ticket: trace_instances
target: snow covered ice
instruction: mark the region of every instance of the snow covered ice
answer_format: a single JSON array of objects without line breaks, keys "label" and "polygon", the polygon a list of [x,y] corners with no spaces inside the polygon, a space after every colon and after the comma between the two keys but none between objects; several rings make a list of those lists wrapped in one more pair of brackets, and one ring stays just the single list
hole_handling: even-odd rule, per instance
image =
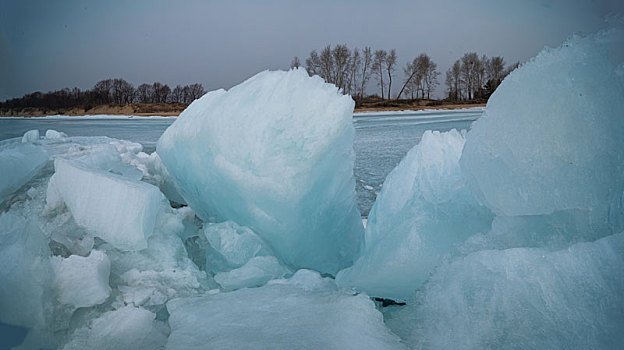
[{"label": "snow covered ice", "polygon": [[305,267],[333,274],[352,263],[362,235],[363,229],[355,198],[354,162],[352,114],[354,103],[350,97],[339,94],[335,86],[324,83],[320,76],[309,77],[303,69],[287,71],[262,72],[227,91],[221,90],[210,92],[191,104],[165,132],[157,144],[157,151],[184,198],[202,219],[232,220],[250,228],[266,241],[280,258],[292,267]]},{"label": "snow covered ice", "polygon": [[109,297],[111,290],[109,285],[110,269],[110,261],[106,254],[97,250],[92,250],[87,258],[71,254],[68,258],[54,257],[52,265],[55,271],[56,285],[58,292],[58,298],[61,303],[71,305],[77,308],[93,306],[102,303]]}]

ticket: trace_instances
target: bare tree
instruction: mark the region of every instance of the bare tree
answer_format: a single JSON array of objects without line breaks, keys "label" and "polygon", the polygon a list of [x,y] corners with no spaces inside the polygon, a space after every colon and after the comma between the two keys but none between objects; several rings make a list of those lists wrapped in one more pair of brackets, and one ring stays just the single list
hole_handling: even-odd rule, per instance
[{"label": "bare tree", "polygon": [[331,45],[327,45],[320,53],[320,67],[319,71],[320,75],[326,82],[331,83],[336,83],[333,79],[334,76],[333,71],[333,64],[334,66],[333,56],[332,52]]},{"label": "bare tree", "polygon": [[167,102],[167,99],[171,90],[170,89],[168,85],[164,84],[164,85],[158,82],[154,82],[152,86],[153,88],[154,102],[159,103],[163,103]]},{"label": "bare tree", "polygon": [[184,90],[182,86],[180,85],[178,85],[172,90],[171,95],[171,102],[180,103],[184,102]]},{"label": "bare tree", "polygon": [[437,64],[431,60],[429,60],[429,63],[425,72],[423,78],[426,88],[427,95],[427,99],[430,99],[430,93],[437,87],[438,83],[437,77],[441,74],[437,71]]},{"label": "bare tree", "polygon": [[404,91],[407,93],[411,93],[413,100],[414,96],[413,95],[414,91],[413,86],[415,86],[414,81],[417,77],[419,70],[417,69],[418,65],[418,59],[416,58],[411,62],[407,62],[405,67],[403,69],[404,75],[407,77],[396,98],[398,100],[401,96]]},{"label": "bare tree", "polygon": [[310,56],[306,59],[306,69],[308,73],[310,76],[319,75],[320,73],[320,59],[316,50],[314,50],[310,52]]},{"label": "bare tree", "polygon": [[372,51],[370,47],[365,47],[362,52],[362,68],[361,75],[362,73],[361,81],[360,94],[360,98],[364,98],[365,92],[366,84],[370,78],[370,72],[373,58]]},{"label": "bare tree", "polygon": [[475,84],[475,69],[477,65],[477,61],[479,60],[477,53],[471,52],[463,55],[461,59],[461,71],[466,93],[466,97],[470,100],[474,98]]},{"label": "bare tree", "polygon": [[102,104],[111,103],[112,99],[111,96],[111,92],[113,84],[113,79],[107,79],[99,81],[95,84],[92,90],[93,99],[96,104]]},{"label": "bare tree", "polygon": [[350,55],[351,55],[350,51],[346,45],[336,45],[332,51],[333,61],[333,74],[334,72],[333,83],[344,93],[346,93],[346,84],[350,70],[349,71]]},{"label": "bare tree", "polygon": [[387,56],[385,62],[385,68],[388,78],[388,87],[387,98],[389,99],[391,98],[391,94],[392,78],[394,73],[396,69],[396,61],[397,57],[395,49],[392,49],[388,55]]},{"label": "bare tree", "polygon": [[196,83],[188,86],[187,92],[187,96],[188,100],[184,102],[189,103],[190,103],[196,99],[200,98],[201,97],[205,94],[205,91],[201,83]]},{"label": "bare tree", "polygon": [[376,50],[375,53],[372,65],[372,69],[373,73],[377,76],[379,83],[380,88],[381,86],[381,98],[384,99],[384,91],[385,87],[383,78],[385,73],[384,71],[385,63],[387,56],[387,52],[384,50]]},{"label": "bare tree", "polygon": [[117,78],[118,79],[113,79],[111,87],[111,95],[113,103],[118,104],[127,104],[132,102],[134,98],[135,91],[133,86],[129,83],[123,79]]},{"label": "bare tree", "polygon": [[505,67],[504,59],[500,56],[496,56],[489,59],[487,67],[487,72],[488,80],[492,80],[496,83],[496,87],[502,80]]},{"label": "bare tree", "polygon": [[349,94],[355,98],[359,95],[357,94],[358,84],[357,79],[359,75],[358,72],[360,69],[362,61],[359,50],[355,48],[352,53],[349,65],[350,70],[349,74],[348,89]]},{"label": "bare tree", "polygon": [[462,76],[461,71],[461,65],[460,60],[456,60],[452,67],[449,68],[446,73],[446,84],[448,87],[449,99],[456,101],[461,99],[461,86],[462,82],[461,77]]},{"label": "bare tree", "polygon": [[145,83],[138,86],[136,92],[135,100],[138,102],[149,103],[154,101],[154,96],[153,98],[154,93],[152,85],[146,84]]},{"label": "bare tree", "polygon": [[300,61],[298,57],[299,56],[294,56],[293,60],[291,62],[290,67],[291,69],[295,68],[299,68],[301,66]]}]

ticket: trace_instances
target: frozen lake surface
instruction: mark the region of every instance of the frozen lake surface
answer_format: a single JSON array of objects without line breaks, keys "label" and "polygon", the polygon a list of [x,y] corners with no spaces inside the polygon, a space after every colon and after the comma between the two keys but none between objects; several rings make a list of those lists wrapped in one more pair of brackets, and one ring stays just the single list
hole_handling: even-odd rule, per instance
[{"label": "frozen lake surface", "polygon": [[[366,217],[387,175],[401,160],[410,149],[420,141],[423,133],[427,130],[447,131],[453,129],[469,129],[471,124],[482,114],[483,108],[472,108],[456,110],[437,110],[410,112],[405,111],[393,112],[359,113],[354,116],[354,124],[356,131],[354,146],[356,154],[355,174],[359,211]],[[175,118],[145,118],[141,117],[125,118],[118,116],[112,116],[108,118],[8,118],[0,119],[0,140],[22,136],[28,130],[37,129],[42,133],[49,129],[60,131],[70,136],[104,136],[141,143],[147,153],[153,152],[157,141],[166,128],[174,122]]]}]

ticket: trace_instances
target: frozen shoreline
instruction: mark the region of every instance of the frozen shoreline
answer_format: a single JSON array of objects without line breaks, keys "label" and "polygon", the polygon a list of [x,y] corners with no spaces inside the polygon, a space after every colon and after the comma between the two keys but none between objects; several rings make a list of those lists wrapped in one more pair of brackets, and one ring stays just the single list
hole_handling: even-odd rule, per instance
[{"label": "frozen shoreline", "polygon": [[[24,119],[29,120],[92,120],[96,119],[101,120],[113,119],[117,120],[132,119],[174,119],[178,117],[174,116],[150,116],[128,115],[111,115],[102,114],[98,115],[87,115],[81,116],[59,115],[52,115],[40,117],[28,117],[22,116],[0,117],[0,120]],[[370,111],[354,112],[353,117],[368,116],[386,116],[423,114],[440,113],[447,113],[476,112],[485,110],[485,107],[468,107],[470,108],[452,109],[434,109],[412,110],[390,111]]]}]

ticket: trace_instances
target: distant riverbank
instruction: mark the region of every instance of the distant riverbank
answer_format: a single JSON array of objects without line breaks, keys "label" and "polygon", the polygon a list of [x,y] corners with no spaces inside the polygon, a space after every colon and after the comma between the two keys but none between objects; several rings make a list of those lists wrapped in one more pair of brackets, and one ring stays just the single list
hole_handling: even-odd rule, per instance
[{"label": "distant riverbank", "polygon": [[[147,117],[159,116],[160,117],[176,117],[189,105],[178,103],[136,103],[124,105],[100,105],[89,108],[74,108],[66,110],[55,110],[43,108],[27,108],[20,110],[0,111],[0,117],[28,117],[69,116],[124,116]],[[374,103],[369,102],[356,105],[354,113],[367,112],[400,111],[416,111],[430,109],[458,109],[478,107],[485,107],[485,103],[467,103],[459,104],[455,102],[432,100],[422,100],[414,101],[400,100],[402,101],[388,100],[384,101],[379,99]]]}]

